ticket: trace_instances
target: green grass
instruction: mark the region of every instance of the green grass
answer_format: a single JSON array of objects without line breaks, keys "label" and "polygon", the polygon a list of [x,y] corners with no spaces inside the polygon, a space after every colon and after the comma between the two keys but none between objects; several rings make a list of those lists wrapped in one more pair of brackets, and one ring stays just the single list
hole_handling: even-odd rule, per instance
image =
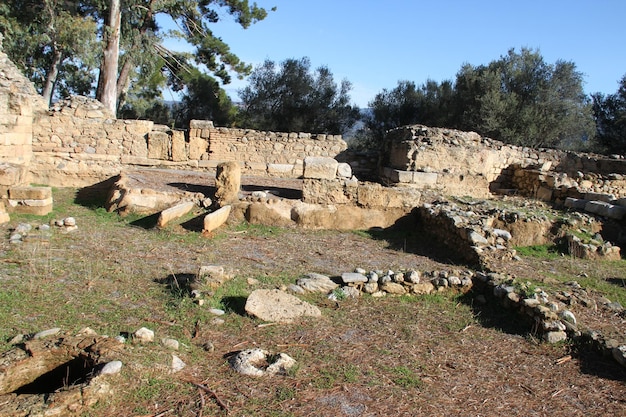
[{"label": "green grass", "polygon": [[547,244],[545,245],[538,245],[519,247],[514,247],[518,255],[545,259],[548,260],[560,258],[562,253],[557,245],[551,244]]},{"label": "green grass", "polygon": [[423,382],[420,378],[415,371],[405,366],[397,366],[385,369],[391,374],[391,380],[397,385],[401,387],[406,389],[415,388],[419,388],[423,386]]}]

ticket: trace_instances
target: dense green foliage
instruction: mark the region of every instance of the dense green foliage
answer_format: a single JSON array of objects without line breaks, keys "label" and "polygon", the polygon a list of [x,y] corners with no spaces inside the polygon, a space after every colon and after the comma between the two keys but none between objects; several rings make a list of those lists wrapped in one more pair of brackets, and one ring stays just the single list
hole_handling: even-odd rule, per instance
[{"label": "dense green foliage", "polygon": [[611,153],[622,153],[626,152],[626,75],[624,75],[620,82],[618,90],[615,94],[610,94],[606,96],[599,93],[592,95],[593,102],[594,115],[598,132],[598,141],[603,151]]},{"label": "dense green foliage", "polygon": [[306,131],[316,133],[339,134],[350,128],[359,117],[358,109],[350,105],[349,91],[352,85],[344,79],[339,86],[335,82],[332,74],[327,67],[321,67],[312,72],[309,58],[287,59],[278,66],[271,60],[267,60],[253,71],[249,79],[249,85],[239,92],[242,101],[241,118],[242,125],[252,129],[292,132]]},{"label": "dense green foliage", "polygon": [[[223,40],[211,31],[211,26],[225,16],[231,17],[244,28],[265,18],[268,11],[244,0],[122,0],[121,5],[121,34],[118,79],[114,85],[118,99],[118,109],[124,114],[141,101],[133,113],[142,117],[142,109],[152,108],[164,99],[160,93],[168,83],[178,83],[178,90],[184,90],[184,80],[198,80],[193,74],[195,68],[206,68],[224,83],[228,83],[232,73],[242,76],[248,75],[252,68],[240,60]],[[15,0],[0,5],[0,31],[4,36],[4,51],[36,84],[44,93],[47,81],[50,87],[49,98],[62,97],[71,94],[95,94],[99,99],[100,89],[94,91],[95,81],[96,68],[104,66],[103,52],[106,42],[102,42],[113,29],[107,15],[113,0],[82,0],[69,2],[60,0]],[[177,39],[193,48],[193,53],[179,53],[166,49],[163,44],[166,38]],[[157,16],[167,17],[178,29],[166,31],[157,24]],[[128,98],[131,102],[129,106],[124,106]],[[221,101],[220,106],[228,104]]]},{"label": "dense green foliage", "polygon": [[476,131],[483,135],[509,143],[532,147],[554,147],[581,148],[589,145],[595,133],[590,101],[582,90],[582,75],[571,62],[558,61],[554,64],[546,64],[539,52],[523,48],[519,53],[512,49],[505,55],[487,65],[472,66],[466,63],[457,74],[455,82],[445,81],[439,84],[430,80],[419,87],[408,81],[402,81],[391,91],[383,90],[370,104],[372,115],[368,122],[368,126],[373,134],[379,137],[386,130],[408,124],[420,124]]}]

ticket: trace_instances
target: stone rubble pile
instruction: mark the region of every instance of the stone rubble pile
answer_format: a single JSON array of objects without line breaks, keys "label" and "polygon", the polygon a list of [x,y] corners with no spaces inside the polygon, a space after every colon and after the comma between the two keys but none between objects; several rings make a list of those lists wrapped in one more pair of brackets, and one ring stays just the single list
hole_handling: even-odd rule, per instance
[{"label": "stone rubble pile", "polygon": [[[486,272],[466,270],[446,271],[425,271],[409,270],[401,272],[387,271],[367,271],[359,267],[352,272],[345,272],[334,278],[318,273],[308,273],[284,289],[299,294],[310,292],[327,294],[329,299],[337,302],[349,298],[357,298],[363,293],[376,297],[397,295],[426,294],[448,290],[467,292],[471,289],[476,294],[475,301],[481,305],[494,300],[506,308],[515,311],[527,319],[533,333],[539,335],[547,343],[556,343],[571,339],[593,342],[602,353],[612,357],[619,363],[626,367],[626,346],[613,339],[605,339],[598,332],[583,328],[574,315],[567,307],[578,303],[590,307],[597,307],[591,297],[575,282],[568,283],[572,292],[562,291],[551,297],[544,291],[528,282],[521,282],[510,276],[494,272]],[[626,310],[618,303],[603,299],[602,307],[615,314],[626,315]]]}]

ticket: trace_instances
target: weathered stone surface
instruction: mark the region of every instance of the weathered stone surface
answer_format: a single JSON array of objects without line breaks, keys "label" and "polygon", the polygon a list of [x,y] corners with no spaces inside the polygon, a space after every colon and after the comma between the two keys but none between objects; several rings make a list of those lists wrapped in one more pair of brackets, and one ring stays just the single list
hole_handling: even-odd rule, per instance
[{"label": "weathered stone surface", "polygon": [[267,375],[286,374],[289,369],[293,367],[296,363],[294,359],[284,353],[280,353],[276,355],[271,355],[267,350],[258,349],[249,349],[241,351],[229,358],[229,362],[232,368],[237,372],[243,375],[259,377]]},{"label": "weathered stone surface", "polygon": [[430,282],[425,282],[421,283],[415,284],[412,287],[412,292],[416,294],[428,294],[432,293],[435,289],[434,285]]},{"label": "weathered stone surface", "polygon": [[9,189],[9,199],[16,200],[47,200],[52,198],[52,191],[51,187],[13,187]]},{"label": "weathered stone surface", "polygon": [[342,282],[346,284],[353,283],[364,283],[368,282],[368,278],[364,275],[360,273],[354,272],[344,272],[346,273],[342,273],[341,278]]},{"label": "weathered stone surface", "polygon": [[309,156],[304,159],[304,172],[303,174],[304,178],[313,179],[334,179],[337,173],[338,163],[335,159],[327,157],[315,157]]},{"label": "weathered stone surface", "polygon": [[248,314],[258,317],[262,320],[271,322],[288,323],[292,322],[298,318],[307,316],[314,317],[321,317],[321,312],[317,307],[299,299],[291,294],[278,290],[270,290],[260,289],[252,292],[248,298],[245,305],[245,309]]},{"label": "weathered stone surface", "polygon": [[333,290],[338,287],[338,284],[331,280],[328,276],[316,273],[310,273],[305,276],[297,280],[297,284],[305,290],[310,292],[314,292],[327,293]]},{"label": "weathered stone surface", "polygon": [[203,228],[203,232],[208,233],[218,228],[226,222],[231,211],[231,206],[227,205],[219,209],[214,212],[208,214],[204,217]]},{"label": "weathered stone surface", "polygon": [[351,178],[352,176],[352,169],[350,165],[348,163],[342,162],[343,163],[338,163],[337,170],[337,175],[343,178]]},{"label": "weathered stone surface", "polygon": [[227,274],[223,266],[215,265],[204,265],[199,268],[197,273],[195,281],[192,289],[198,289],[202,288],[215,289],[221,286],[225,282],[232,278],[231,277],[230,274]]},{"label": "weathered stone surface", "polygon": [[173,220],[183,216],[193,209],[196,203],[189,201],[183,202],[162,211],[159,215],[157,222],[157,227],[164,227],[168,223]]},{"label": "weathered stone surface", "polygon": [[142,343],[146,343],[153,342],[154,340],[154,331],[144,327],[142,327],[133,333],[133,338],[137,341]]},{"label": "weathered stone surface", "polygon": [[237,202],[239,199],[238,195],[239,195],[241,184],[241,169],[238,162],[231,161],[219,164],[217,167],[215,185],[216,183],[216,189],[215,198],[217,203],[220,207]]},{"label": "weathered stone surface", "polygon": [[386,292],[390,294],[401,295],[406,293],[405,287],[401,284],[393,282],[389,282],[382,284],[380,287],[381,290]]}]

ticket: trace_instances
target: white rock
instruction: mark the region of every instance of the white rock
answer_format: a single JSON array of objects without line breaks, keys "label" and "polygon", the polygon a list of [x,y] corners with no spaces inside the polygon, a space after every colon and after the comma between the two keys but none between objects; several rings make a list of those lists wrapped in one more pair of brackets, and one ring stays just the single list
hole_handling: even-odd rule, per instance
[{"label": "white rock", "polygon": [[270,290],[260,289],[252,292],[247,299],[245,306],[245,311],[249,314],[257,317],[263,320],[271,322],[290,323],[295,319],[304,316],[317,317],[321,317],[321,311],[315,306],[299,299],[295,296],[279,290]]},{"label": "white rock", "polygon": [[153,342],[154,340],[154,331],[151,330],[144,327],[143,327],[139,329],[133,335],[136,340],[143,343]]},{"label": "white rock", "polygon": [[214,308],[213,308],[209,310],[210,313],[217,316],[220,316],[225,314],[225,311],[220,309]]},{"label": "white rock", "polygon": [[171,368],[173,372],[178,372],[185,368],[186,366],[185,362],[181,360],[178,356],[174,355],[172,355],[172,361]]},{"label": "white rock", "polygon": [[123,365],[121,361],[117,360],[116,361],[112,361],[105,364],[102,369],[101,368],[100,374],[107,375],[116,374],[120,372],[122,368]]},{"label": "white rock", "polygon": [[76,225],[76,219],[73,217],[68,217],[64,219],[63,220],[63,225],[67,227],[77,226]]},{"label": "white rock", "polygon": [[50,329],[44,330],[39,332],[35,334],[33,338],[36,339],[41,339],[50,336],[55,335],[60,332],[61,328],[52,328]]},{"label": "white rock", "polygon": [[179,348],[179,343],[177,340],[170,338],[163,338],[161,341],[162,345],[167,348],[174,350],[178,350]]}]

